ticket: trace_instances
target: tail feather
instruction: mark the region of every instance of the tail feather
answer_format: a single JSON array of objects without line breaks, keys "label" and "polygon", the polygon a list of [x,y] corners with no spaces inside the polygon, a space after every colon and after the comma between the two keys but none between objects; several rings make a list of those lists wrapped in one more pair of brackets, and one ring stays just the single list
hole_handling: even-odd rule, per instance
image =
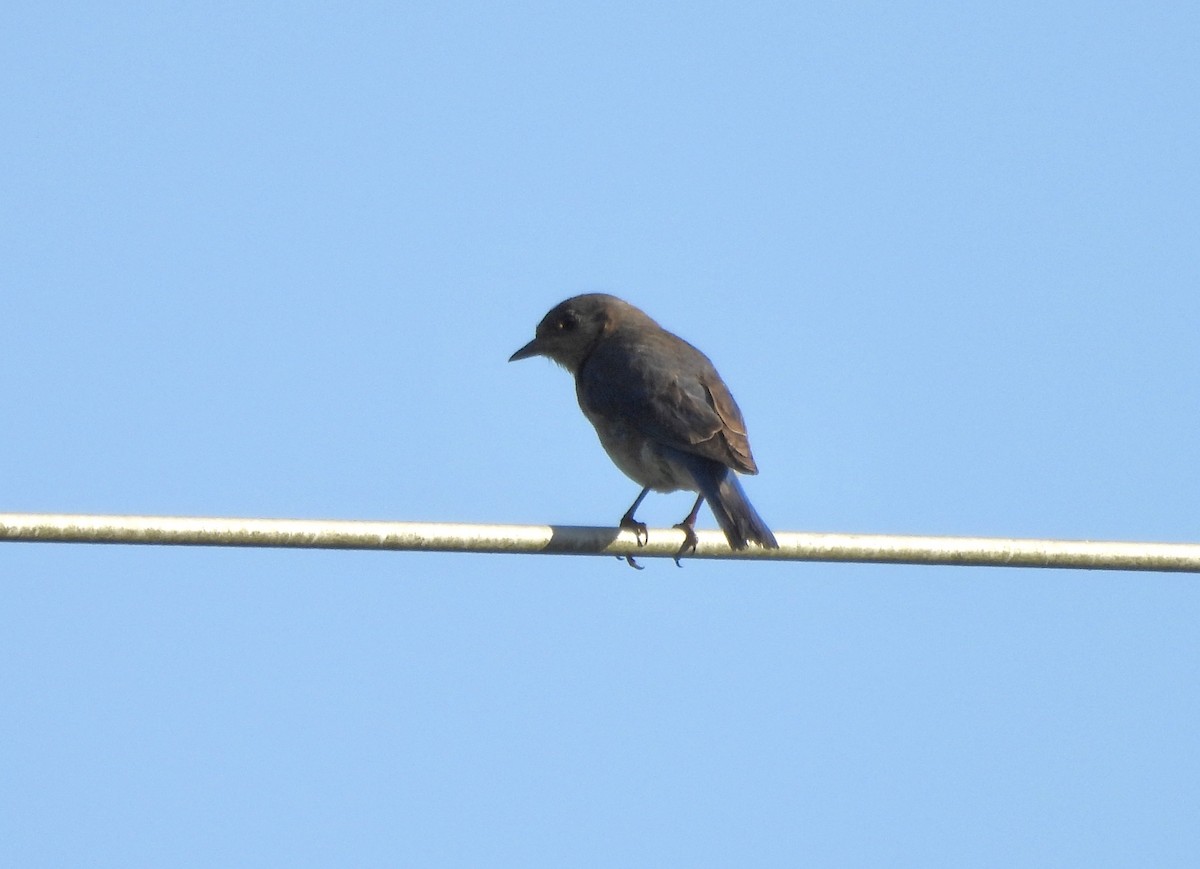
[{"label": "tail feather", "polygon": [[734,549],[744,549],[751,541],[765,548],[778,548],[778,544],[772,532],[748,500],[736,473],[721,463],[703,457],[691,455],[686,462],[691,473],[730,545]]}]

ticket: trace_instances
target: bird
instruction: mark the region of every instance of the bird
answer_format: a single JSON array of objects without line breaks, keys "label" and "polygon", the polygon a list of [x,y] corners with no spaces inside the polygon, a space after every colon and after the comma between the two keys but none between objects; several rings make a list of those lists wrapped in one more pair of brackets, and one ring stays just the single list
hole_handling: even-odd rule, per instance
[{"label": "bird", "polygon": [[[746,497],[737,475],[759,472],[751,451],[741,410],[710,360],[690,343],[668,331],[641,310],[616,296],[593,292],[568,298],[551,309],[536,327],[534,338],[510,356],[509,362],[540,356],[553,360],[574,376],[578,403],[614,464],[643,489],[620,520],[620,527],[633,531],[639,547],[648,541],[647,526],[633,516],[648,493],[686,490],[699,493],[690,512],[676,527],[684,531],[685,541],[674,557],[677,566],[684,555],[695,551],[698,543],[694,528],[701,504],[706,501],[732,549],[743,550],[752,542],[766,548],[779,548],[776,538]],[[641,569],[631,556],[626,562]]]}]

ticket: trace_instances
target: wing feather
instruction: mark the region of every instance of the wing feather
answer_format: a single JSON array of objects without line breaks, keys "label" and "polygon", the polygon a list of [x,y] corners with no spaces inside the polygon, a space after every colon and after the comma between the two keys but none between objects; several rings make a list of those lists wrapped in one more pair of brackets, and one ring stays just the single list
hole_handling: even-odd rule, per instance
[{"label": "wing feather", "polygon": [[644,435],[679,450],[709,458],[745,473],[757,473],[741,411],[708,358],[697,349],[671,333],[663,331],[627,337],[618,333],[599,344],[577,372],[579,396],[591,412],[625,423]]}]

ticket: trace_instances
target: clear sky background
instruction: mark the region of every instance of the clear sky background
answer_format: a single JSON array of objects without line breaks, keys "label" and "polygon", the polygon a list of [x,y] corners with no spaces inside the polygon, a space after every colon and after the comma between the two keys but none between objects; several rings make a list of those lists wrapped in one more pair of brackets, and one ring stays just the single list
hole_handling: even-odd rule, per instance
[{"label": "clear sky background", "polygon": [[[761,473],[745,487],[775,530],[1200,541],[1200,290],[1200,4],[1041,2],[994,3],[6,3],[0,15],[0,358],[6,411],[0,433],[0,510],[614,525],[638,491],[602,453],[563,372],[546,361],[505,362],[554,303],[582,291],[626,297],[711,356],[744,410]],[[1149,574],[651,560],[637,573],[614,559],[0,544],[0,864],[16,866],[1200,866],[1200,577]],[[649,498],[641,518],[669,526],[691,505],[682,494]]]}]

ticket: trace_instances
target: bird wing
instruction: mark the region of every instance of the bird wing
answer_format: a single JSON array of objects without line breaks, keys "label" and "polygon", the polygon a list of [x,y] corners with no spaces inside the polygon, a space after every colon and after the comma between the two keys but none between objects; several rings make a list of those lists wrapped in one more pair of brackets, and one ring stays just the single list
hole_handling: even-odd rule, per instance
[{"label": "bird wing", "polygon": [[617,337],[600,343],[578,371],[579,395],[592,412],[626,424],[645,436],[686,452],[706,457],[745,473],[757,473],[740,409],[708,358],[684,340],[664,331],[651,336],[640,335],[636,341],[625,341]]}]

